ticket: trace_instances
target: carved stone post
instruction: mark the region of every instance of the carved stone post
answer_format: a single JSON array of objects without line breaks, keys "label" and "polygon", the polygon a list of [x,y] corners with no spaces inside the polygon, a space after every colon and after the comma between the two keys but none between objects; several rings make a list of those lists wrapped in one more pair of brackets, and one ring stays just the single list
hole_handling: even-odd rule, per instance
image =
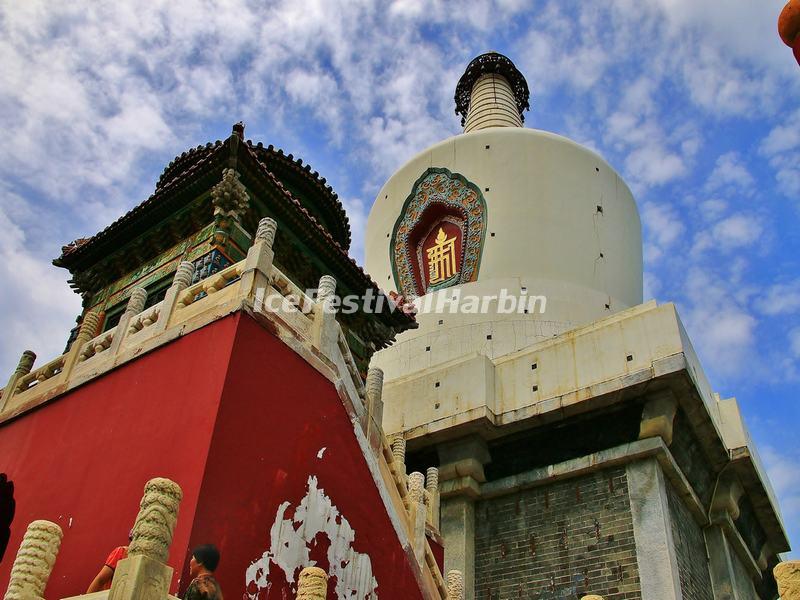
[{"label": "carved stone post", "polygon": [[375,455],[380,455],[382,447],[383,441],[382,418],[383,414],[383,403],[382,396],[384,375],[382,370],[378,368],[369,368],[366,380],[366,395],[367,405],[365,429],[365,434]]},{"label": "carved stone post", "polygon": [[[262,303],[268,285],[274,257],[273,245],[278,225],[274,219],[266,217],[260,219],[253,244],[248,251],[243,272],[241,276],[240,285],[241,294],[247,298],[254,293]],[[257,309],[261,308],[257,300]]]},{"label": "carved stone post", "polygon": [[800,561],[790,561],[782,562],[775,566],[773,570],[773,574],[776,580],[779,594],[781,600],[800,600]]},{"label": "carved stone post", "polygon": [[100,323],[100,314],[90,311],[83,316],[78,335],[71,346],[66,358],[60,375],[64,381],[68,378],[73,368],[79,360],[85,345],[89,341],[97,335]]},{"label": "carved stone post", "polygon": [[21,357],[15,370],[11,376],[0,397],[0,412],[4,410],[12,396],[16,393],[16,390],[19,380],[29,374],[32,368],[36,358],[36,354],[29,350],[23,352]]},{"label": "carved stone post", "polygon": [[426,490],[429,494],[428,515],[429,521],[433,527],[439,529],[440,506],[439,483],[439,473],[438,468],[431,467],[426,470]]},{"label": "carved stone post", "polygon": [[131,319],[137,315],[144,309],[148,295],[146,290],[141,287],[134,287],[131,292],[126,308],[120,319],[116,328],[110,349],[112,357],[117,354],[123,341],[127,335]]},{"label": "carved stone post", "polygon": [[154,333],[160,333],[164,331],[168,328],[171,317],[177,305],[184,290],[191,285],[194,272],[194,265],[190,262],[186,261],[182,261],[177,268],[173,279],[173,283],[167,291],[161,306],[157,322],[151,327],[155,328]]},{"label": "carved stone post", "polygon": [[336,282],[335,278],[329,275],[324,275],[319,279],[318,292],[319,300],[324,302],[333,296],[336,290]]},{"label": "carved stone post", "polygon": [[415,555],[420,565],[424,565],[425,555],[425,526],[427,519],[427,510],[425,504],[425,487],[424,489],[425,478],[423,474],[419,472],[412,472],[408,477],[410,512],[410,519],[412,530],[412,544]]},{"label": "carved stone post", "polygon": [[402,433],[397,433],[392,436],[390,443],[394,460],[398,472],[405,480],[406,474],[405,456],[406,450],[406,442]]},{"label": "carved stone post", "polygon": [[316,567],[307,567],[301,570],[298,581],[297,600],[324,600],[327,596],[327,583],[328,577],[326,573],[323,569]]},{"label": "carved stone post", "polygon": [[464,600],[465,596],[464,581],[463,574],[458,570],[449,570],[446,578],[447,592],[447,600]]},{"label": "carved stone post", "polygon": [[44,520],[37,520],[29,524],[11,569],[9,584],[4,600],[41,600],[44,595],[44,591],[56,559],[63,534],[61,529],[57,524]]},{"label": "carved stone post", "polygon": [[179,504],[182,498],[181,487],[168,479],[156,478],[147,482],[140,505],[140,509],[134,524],[127,558],[120,561],[114,575],[108,600],[163,600],[167,597],[169,585],[172,578],[173,569],[165,564],[167,560],[177,518]]},{"label": "carved stone post", "polygon": [[314,308],[313,343],[325,356],[331,356],[338,345],[338,329],[336,321],[336,309],[334,302],[336,287],[336,279],[329,275],[323,275],[320,279],[318,286],[317,302]]}]

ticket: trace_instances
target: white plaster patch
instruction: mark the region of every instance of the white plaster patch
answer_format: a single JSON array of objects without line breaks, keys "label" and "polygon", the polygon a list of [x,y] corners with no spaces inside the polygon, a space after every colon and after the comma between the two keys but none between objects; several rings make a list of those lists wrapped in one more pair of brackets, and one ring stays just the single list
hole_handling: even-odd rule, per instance
[{"label": "white plaster patch", "polygon": [[[378,584],[372,573],[370,557],[366,554],[356,552],[353,548],[355,532],[346,519],[318,485],[316,476],[311,475],[307,483],[307,493],[296,507],[293,518],[283,518],[292,503],[287,501],[280,504],[270,531],[270,548],[257,560],[250,565],[246,572],[246,585],[249,591],[253,583],[259,591],[247,594],[250,600],[257,600],[259,593],[271,585],[268,579],[270,565],[274,564],[283,570],[286,579],[294,588],[296,575],[302,568],[316,565],[309,557],[310,546],[317,535],[323,532],[331,542],[326,555],[330,566],[329,576],[336,577],[336,595],[339,600],[378,600],[376,589]],[[320,458],[326,448],[322,448],[318,454]]]},{"label": "white plaster patch", "polygon": [[325,447],[323,447],[318,451],[317,456],[318,459],[322,459],[323,455],[327,448]]}]

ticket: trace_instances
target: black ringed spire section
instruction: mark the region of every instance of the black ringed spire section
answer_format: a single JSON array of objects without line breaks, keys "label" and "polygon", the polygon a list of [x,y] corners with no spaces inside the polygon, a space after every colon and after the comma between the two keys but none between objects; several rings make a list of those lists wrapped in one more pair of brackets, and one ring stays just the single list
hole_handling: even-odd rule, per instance
[{"label": "black ringed spire section", "polygon": [[524,77],[509,58],[497,52],[488,52],[477,57],[470,62],[457,85],[454,99],[456,104],[455,114],[461,115],[461,126],[465,124],[473,87],[478,78],[487,74],[497,74],[503,76],[509,83],[513,92],[520,117],[524,123],[523,111],[530,109],[529,100],[530,95],[527,82]]}]

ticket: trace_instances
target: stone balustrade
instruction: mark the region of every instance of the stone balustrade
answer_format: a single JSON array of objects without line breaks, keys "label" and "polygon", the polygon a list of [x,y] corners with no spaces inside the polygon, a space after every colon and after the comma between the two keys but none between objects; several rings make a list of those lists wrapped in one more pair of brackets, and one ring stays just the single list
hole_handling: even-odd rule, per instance
[{"label": "stone balustrade", "polygon": [[103,352],[111,347],[114,337],[116,333],[117,327],[114,327],[90,340],[84,345],[80,353],[79,362],[82,362],[94,356]]},{"label": "stone balustrade", "polygon": [[178,300],[177,309],[184,309],[203,297],[211,295],[218,292],[240,278],[244,268],[244,260],[231,265],[220,271],[186,288],[181,294]]},{"label": "stone balustrade", "polygon": [[134,334],[152,325],[157,322],[160,315],[161,303],[158,303],[149,309],[134,316],[129,322],[128,335]]},{"label": "stone balustrade", "polygon": [[16,384],[15,393],[19,393],[24,392],[33,387],[59,374],[63,369],[65,361],[65,355],[62,355],[43,366],[19,378]]},{"label": "stone balustrade", "polygon": [[[315,322],[320,322],[324,313],[314,308],[320,303],[313,301],[272,264],[272,243],[275,237],[275,222],[268,218],[260,224],[259,234],[245,259],[191,286],[194,266],[189,262],[180,263],[165,299],[144,310],[147,294],[142,288],[134,288],[118,325],[104,332],[98,332],[103,316],[90,312],[84,315],[79,334],[68,352],[39,368],[34,369],[35,354],[27,350],[5,388],[0,391],[0,422],[29,410],[148,351],[156,348],[183,334],[212,322],[244,306],[250,306],[254,311],[276,317],[299,337],[313,345]],[[345,381],[358,395],[362,414],[365,394],[364,386],[334,314],[330,327],[334,341],[323,354],[346,371]],[[260,273],[262,287],[233,285],[253,270]],[[269,303],[263,300],[275,295],[292,299],[294,304]],[[305,312],[296,309],[305,306]]]}]

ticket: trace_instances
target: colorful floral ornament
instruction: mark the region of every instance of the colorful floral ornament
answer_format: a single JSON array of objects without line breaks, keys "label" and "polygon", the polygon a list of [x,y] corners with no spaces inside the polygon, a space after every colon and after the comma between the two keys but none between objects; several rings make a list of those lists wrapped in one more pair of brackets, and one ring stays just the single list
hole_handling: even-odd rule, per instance
[{"label": "colorful floral ornament", "polygon": [[[455,174],[444,168],[428,168],[414,185],[393,230],[390,247],[390,258],[397,287],[405,297],[414,298],[435,290],[476,280],[478,274],[486,230],[486,203],[478,187],[459,174]],[[454,225],[459,231],[460,253],[456,257],[458,273],[437,285],[428,285],[424,270],[425,263],[423,245],[430,232],[444,225],[452,230]]]}]

